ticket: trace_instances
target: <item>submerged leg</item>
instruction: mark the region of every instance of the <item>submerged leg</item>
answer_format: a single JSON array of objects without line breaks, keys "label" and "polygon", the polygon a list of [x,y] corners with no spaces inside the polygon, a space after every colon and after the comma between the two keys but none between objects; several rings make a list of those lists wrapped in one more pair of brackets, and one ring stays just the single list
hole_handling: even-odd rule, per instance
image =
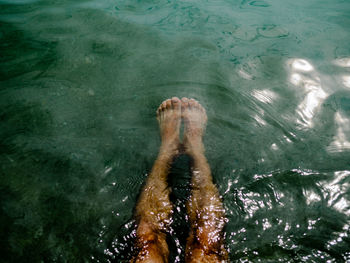
[{"label": "submerged leg", "polygon": [[178,153],[178,149],[180,144],[179,137],[181,118],[181,101],[174,97],[163,102],[159,107],[157,111],[157,117],[160,128],[162,142],[158,156],[149,175],[136,207],[136,217],[138,221],[138,226],[136,232],[137,239],[136,244],[139,251],[137,255],[131,262],[168,262],[169,251],[166,241],[166,232],[171,219],[172,207],[169,197],[169,189],[167,183],[167,177],[172,160]]},{"label": "submerged leg", "polygon": [[207,118],[204,108],[196,101],[192,99],[183,98],[181,103],[182,111],[182,117],[185,123],[184,140],[184,145],[186,152],[193,159],[192,174],[192,191],[190,200],[188,204],[188,212],[191,225],[190,235],[187,241],[186,250],[186,262],[227,262],[227,253],[224,246],[223,230],[225,223],[224,209],[217,188],[213,183],[210,168],[204,154],[204,146],[202,140]]}]

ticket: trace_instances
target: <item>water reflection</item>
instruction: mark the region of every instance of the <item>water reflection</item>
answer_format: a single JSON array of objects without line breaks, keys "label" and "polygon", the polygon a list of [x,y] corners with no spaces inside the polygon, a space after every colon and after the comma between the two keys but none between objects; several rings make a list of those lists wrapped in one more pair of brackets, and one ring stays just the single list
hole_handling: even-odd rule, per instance
[{"label": "water reflection", "polygon": [[350,131],[350,119],[340,112],[336,112],[334,119],[335,124],[336,122],[337,128],[336,134],[333,139],[333,141],[327,148],[328,152],[333,153],[338,152],[342,152],[348,150],[350,150],[350,143],[349,139]]},{"label": "water reflection", "polygon": [[[242,206],[244,218],[236,224],[236,228],[228,234],[232,254],[239,260],[245,258],[251,260],[256,254],[262,259],[275,253],[287,262],[291,252],[294,256],[297,262],[305,260],[316,262],[320,260],[333,262],[335,252],[342,253],[343,257],[339,258],[340,262],[347,257],[345,253],[349,227],[349,220],[350,202],[347,197],[350,186],[349,179],[350,171],[345,170],[327,174],[321,174],[311,170],[295,169],[293,174],[277,172],[272,174],[254,175],[254,181],[247,185],[237,190],[237,197]],[[311,249],[305,253],[300,253],[300,249]]]},{"label": "water reflection", "polygon": [[[349,68],[350,66],[350,58],[348,57],[344,57],[346,58],[339,58],[333,61],[333,64],[340,67],[345,68]],[[341,75],[342,83],[345,87],[350,88],[350,75],[343,75],[342,77]]]},{"label": "water reflection", "polygon": [[347,194],[350,189],[350,184],[347,179],[350,175],[350,171],[344,170],[346,171],[338,171],[334,173],[334,179],[329,182],[321,182],[320,185],[323,188],[324,198],[327,202],[328,206],[333,208],[342,213],[350,217],[350,201],[347,197]]},{"label": "water reflection", "polygon": [[[321,106],[331,93],[336,93],[336,90],[325,92],[324,88],[321,84],[321,75],[310,62],[305,59],[295,58],[287,61],[290,71],[290,75],[289,80],[294,86],[302,88],[303,99],[302,100],[297,107],[296,112],[298,116],[296,122],[302,129],[314,127],[314,119],[317,114],[320,113]],[[327,147],[328,152],[333,153],[346,151],[350,149],[350,140],[349,136],[350,132],[350,120],[346,115],[344,111],[338,110],[334,115],[334,122],[336,129],[336,133],[333,138],[333,140]],[[333,61],[334,65],[344,68],[350,67],[350,58],[340,58]],[[340,81],[346,88],[350,88],[350,75],[339,75],[334,77],[338,77]]]},{"label": "water reflection", "polygon": [[313,70],[314,70],[314,68],[307,60],[303,59],[295,59],[291,60],[291,65],[294,70],[304,71],[305,72],[309,72]]},{"label": "water reflection", "polygon": [[343,67],[350,67],[350,58],[346,58],[348,57],[344,58],[339,58],[335,60],[334,61],[333,63],[338,66]]},{"label": "water reflection", "polygon": [[277,98],[277,94],[274,92],[270,90],[266,89],[262,90],[253,90],[251,94],[253,97],[261,102],[266,103],[271,103]]},{"label": "water reflection", "polygon": [[311,63],[304,59],[290,59],[287,63],[290,67],[290,81],[294,86],[300,87],[304,89],[304,97],[303,101],[299,104],[296,111],[299,116],[297,120],[297,124],[299,124],[301,128],[312,128],[314,124],[313,119],[319,110],[321,105],[328,96],[328,95],[322,88],[320,79],[317,73]]},{"label": "water reflection", "polygon": [[342,78],[342,82],[345,87],[350,88],[350,76],[343,76]]}]

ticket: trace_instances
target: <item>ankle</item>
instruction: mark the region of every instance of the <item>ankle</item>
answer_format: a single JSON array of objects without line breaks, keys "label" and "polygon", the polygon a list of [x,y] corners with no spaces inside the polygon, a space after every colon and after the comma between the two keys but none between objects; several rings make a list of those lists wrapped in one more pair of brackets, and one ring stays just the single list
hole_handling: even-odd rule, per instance
[{"label": "ankle", "polygon": [[185,152],[190,155],[193,156],[199,155],[203,155],[205,150],[204,145],[202,141],[202,138],[195,138],[197,139],[192,139],[190,140],[186,139],[184,143]]},{"label": "ankle", "polygon": [[166,155],[171,157],[177,154],[178,154],[180,145],[180,143],[179,139],[176,139],[172,140],[162,141],[160,148],[159,155],[160,156]]}]

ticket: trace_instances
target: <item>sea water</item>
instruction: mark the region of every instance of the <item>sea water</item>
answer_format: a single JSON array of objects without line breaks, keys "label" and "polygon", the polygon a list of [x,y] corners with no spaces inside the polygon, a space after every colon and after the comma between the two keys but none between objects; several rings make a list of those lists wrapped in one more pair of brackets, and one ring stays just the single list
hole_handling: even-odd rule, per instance
[{"label": "sea water", "polygon": [[[156,157],[160,141],[155,111],[162,101],[173,96],[195,98],[206,108],[208,116],[205,145],[214,180],[222,196],[228,221],[225,230],[227,248],[232,262],[346,262],[350,259],[350,2],[345,0],[256,0],[181,1],[151,0],[0,0],[0,216],[1,262],[127,262],[133,252],[132,244],[135,233],[135,223],[132,216],[138,195]],[[190,175],[186,156],[175,162],[168,184],[173,188],[174,220],[168,240],[171,250],[170,262],[182,262],[188,228],[185,206],[189,191]]]}]

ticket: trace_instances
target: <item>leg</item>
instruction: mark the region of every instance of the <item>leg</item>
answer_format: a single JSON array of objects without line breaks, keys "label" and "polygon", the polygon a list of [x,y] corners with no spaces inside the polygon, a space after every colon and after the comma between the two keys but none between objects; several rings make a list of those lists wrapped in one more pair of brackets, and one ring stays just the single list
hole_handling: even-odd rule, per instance
[{"label": "leg", "polygon": [[190,200],[188,204],[188,212],[191,225],[191,229],[189,237],[187,241],[186,250],[186,262],[227,262],[227,253],[224,246],[223,228],[226,220],[222,203],[220,199],[218,190],[212,181],[211,171],[204,154],[204,147],[202,139],[207,118],[204,108],[196,101],[192,99],[182,98],[182,117],[185,123],[184,140],[184,145],[186,153],[192,157],[193,162],[192,173],[192,192]]},{"label": "leg", "polygon": [[167,176],[169,171],[169,167],[175,155],[178,154],[178,148],[180,144],[179,137],[181,118],[181,101],[177,98],[173,98],[165,101],[161,104],[157,111],[157,118],[159,123],[162,141],[159,154],[150,174],[147,179],[146,183],[136,207],[136,217],[138,221],[138,226],[136,232],[137,240],[136,245],[139,251],[136,257],[132,259],[132,262],[168,262],[169,251],[166,242],[166,231],[170,222],[170,218],[172,211],[172,206],[169,199],[169,190],[167,184]]}]

